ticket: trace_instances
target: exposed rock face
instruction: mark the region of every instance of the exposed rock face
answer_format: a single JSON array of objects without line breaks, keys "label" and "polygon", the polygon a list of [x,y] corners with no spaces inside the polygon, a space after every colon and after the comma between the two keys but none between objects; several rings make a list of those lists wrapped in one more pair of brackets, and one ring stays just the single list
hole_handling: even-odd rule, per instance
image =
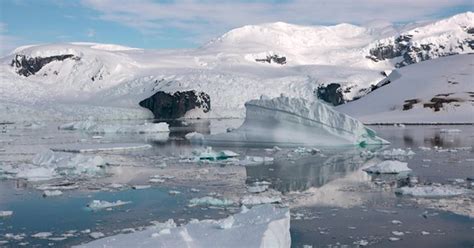
[{"label": "exposed rock face", "polygon": [[[378,41],[376,45],[369,50],[369,56],[366,57],[376,62],[383,60],[401,57],[401,61],[395,64],[395,67],[399,68],[411,64],[427,60],[445,56],[460,54],[460,53],[469,49],[474,49],[474,39],[469,38],[455,42],[448,41],[439,43],[425,42],[413,42],[413,35],[407,34],[402,34],[402,35]],[[472,34],[472,28],[467,28],[465,33]]]},{"label": "exposed rock face", "polygon": [[263,59],[256,59],[255,61],[257,62],[276,63],[281,65],[286,64],[286,57],[277,55],[270,55]]},{"label": "exposed rock face", "polygon": [[17,54],[13,60],[12,58],[11,66],[16,68],[16,72],[20,75],[27,77],[36,73],[43,67],[47,64],[53,61],[62,61],[66,59],[70,59],[79,60],[80,58],[74,55],[70,54],[59,55],[47,57],[29,57],[21,54]]},{"label": "exposed rock face", "polygon": [[203,92],[189,91],[179,91],[172,94],[161,91],[159,91],[152,96],[140,102],[139,105],[142,107],[150,109],[153,113],[156,119],[174,119],[182,117],[190,110],[200,108],[205,113],[209,112],[211,107],[209,95]]},{"label": "exposed rock face", "polygon": [[325,86],[319,86],[317,90],[317,94],[318,98],[332,104],[332,105],[336,106],[345,103],[343,96],[341,85],[337,83],[332,83]]}]

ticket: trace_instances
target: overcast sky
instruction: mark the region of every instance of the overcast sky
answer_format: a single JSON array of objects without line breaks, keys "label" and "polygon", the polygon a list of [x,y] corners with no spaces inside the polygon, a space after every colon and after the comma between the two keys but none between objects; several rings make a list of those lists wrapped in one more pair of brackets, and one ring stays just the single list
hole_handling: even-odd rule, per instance
[{"label": "overcast sky", "polygon": [[279,21],[305,25],[329,25],[343,22],[362,25],[375,20],[396,23],[403,23],[444,18],[459,13],[474,10],[474,0],[311,0],[263,0],[259,1],[245,0],[175,0],[62,0],[0,0],[0,55],[17,46],[27,44],[79,41],[85,41],[120,44],[139,48],[181,48],[196,47],[219,35],[224,33],[230,29],[245,25]]}]

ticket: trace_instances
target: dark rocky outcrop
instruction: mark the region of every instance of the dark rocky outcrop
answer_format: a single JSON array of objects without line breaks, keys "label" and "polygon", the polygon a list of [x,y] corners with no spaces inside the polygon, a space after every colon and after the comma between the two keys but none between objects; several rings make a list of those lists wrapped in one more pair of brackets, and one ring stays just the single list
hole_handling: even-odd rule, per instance
[{"label": "dark rocky outcrop", "polygon": [[286,57],[277,55],[268,55],[266,58],[262,59],[256,59],[255,61],[257,62],[276,63],[281,65],[286,64]]},{"label": "dark rocky outcrop", "polygon": [[190,110],[198,108],[202,109],[204,113],[210,112],[211,106],[210,99],[209,95],[203,92],[189,91],[179,91],[172,94],[167,92],[159,91],[152,96],[140,102],[139,105],[142,107],[150,109],[153,113],[156,119],[174,119],[182,117]]},{"label": "dark rocky outcrop", "polygon": [[16,72],[20,75],[27,77],[33,75],[39,71],[47,64],[53,61],[62,61],[66,59],[70,59],[79,60],[80,58],[74,55],[70,54],[59,55],[47,57],[29,57],[25,55],[17,54],[11,62],[11,66],[16,68]]},{"label": "dark rocky outcrop", "polygon": [[[412,41],[413,35],[403,34],[392,39],[384,40],[380,41],[375,47],[369,50],[369,55],[366,57],[376,62],[383,60],[396,58],[397,57],[402,57],[401,61],[395,64],[395,67],[399,68],[404,66],[423,61],[435,58],[459,54],[458,50],[463,51],[467,48],[474,49],[474,39],[459,40],[457,45],[454,47],[447,45],[430,43],[420,44]],[[469,28],[466,32],[472,32]]]},{"label": "dark rocky outcrop", "polygon": [[341,85],[337,83],[330,83],[330,84],[323,86],[319,86],[317,90],[317,97],[320,99],[332,104],[332,105],[336,106],[345,103],[343,96]]}]

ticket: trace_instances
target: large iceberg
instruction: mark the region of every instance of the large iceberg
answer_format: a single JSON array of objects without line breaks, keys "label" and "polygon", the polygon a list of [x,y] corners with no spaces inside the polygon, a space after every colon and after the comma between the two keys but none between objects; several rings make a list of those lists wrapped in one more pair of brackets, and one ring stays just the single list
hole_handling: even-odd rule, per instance
[{"label": "large iceberg", "polygon": [[244,123],[237,129],[227,133],[205,136],[204,142],[210,144],[231,144],[236,145],[248,143],[259,145],[271,145],[276,143],[294,146],[305,145],[331,146],[352,145],[357,145],[361,146],[387,144],[390,143],[376,136],[375,132],[365,126],[359,121],[345,114],[338,112],[331,107],[324,103],[319,101],[308,101],[303,99],[282,96],[272,99],[267,99],[263,97],[258,100],[252,100],[246,103],[246,117]]},{"label": "large iceberg", "polygon": [[257,206],[250,209],[245,209],[240,213],[221,220],[212,220],[192,221],[185,225],[178,227],[171,225],[162,225],[150,227],[142,231],[128,234],[121,234],[101,239],[78,246],[82,247],[192,247],[238,247],[285,248],[290,247],[291,243],[290,230],[290,216],[288,208],[280,208],[267,204],[268,205]]}]

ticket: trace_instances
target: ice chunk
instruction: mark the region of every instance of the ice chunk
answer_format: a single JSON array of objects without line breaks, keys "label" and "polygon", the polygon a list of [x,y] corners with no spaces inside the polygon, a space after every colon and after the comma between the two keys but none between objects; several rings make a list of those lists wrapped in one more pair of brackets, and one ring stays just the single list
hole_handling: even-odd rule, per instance
[{"label": "ice chunk", "polygon": [[43,193],[43,195],[44,197],[59,196],[63,194],[62,191],[58,190],[54,190],[50,191],[49,190],[45,190]]},{"label": "ice chunk", "polygon": [[411,171],[410,167],[409,169],[406,162],[402,162],[395,160],[387,160],[380,163],[365,169],[363,170],[369,173],[384,174],[395,174],[403,172],[407,172]]},{"label": "ice chunk", "polygon": [[252,100],[245,104],[246,110],[246,117],[242,126],[232,132],[206,136],[204,142],[211,144],[235,144],[248,143],[266,145],[277,143],[283,143],[291,145],[312,145],[327,146],[350,145],[358,145],[362,146],[376,144],[388,144],[388,142],[376,136],[374,131],[366,127],[360,122],[353,118],[344,114],[338,112],[328,105],[318,101],[309,101],[297,98],[290,98],[282,96],[280,98]]},{"label": "ice chunk", "polygon": [[466,194],[470,192],[469,190],[448,185],[444,185],[442,186],[421,186],[409,187],[405,186],[400,188],[395,191],[397,194],[406,195],[417,197],[445,197],[461,195]]},{"label": "ice chunk", "polygon": [[236,153],[228,150],[225,150],[218,152],[213,151],[212,147],[206,147],[204,151],[200,152],[198,151],[194,151],[194,152],[199,158],[199,160],[209,160],[211,161],[224,160],[235,157],[239,156],[240,155]]},{"label": "ice chunk", "polygon": [[274,160],[274,158],[270,157],[249,156],[246,156],[244,160],[239,161],[239,164],[242,165],[246,166],[253,165],[268,164],[272,164]]},{"label": "ice chunk", "polygon": [[204,196],[206,197],[196,198],[194,198],[190,200],[190,204],[193,205],[203,205],[222,206],[228,206],[233,204],[233,201],[226,199],[220,199],[208,196]]},{"label": "ice chunk", "polygon": [[94,134],[111,133],[137,133],[141,134],[150,133],[169,132],[169,126],[166,122],[154,123],[146,123],[138,125],[111,125],[99,124],[92,120],[87,120],[85,121],[73,122],[58,126],[60,130],[79,130]]},{"label": "ice chunk", "polygon": [[110,202],[101,200],[94,200],[88,204],[87,207],[93,210],[100,210],[102,209],[115,207],[129,204],[132,202],[130,201],[123,201],[119,200],[114,202]]},{"label": "ice chunk", "polygon": [[204,139],[204,135],[200,133],[196,132],[190,132],[192,133],[187,133],[185,136],[186,139],[189,140],[195,141],[199,141]]},{"label": "ice chunk", "polygon": [[51,149],[52,151],[61,152],[84,153],[93,152],[116,151],[131,150],[144,149],[148,149],[152,147],[152,146],[148,144],[134,143],[104,143],[86,144],[82,144],[78,143],[76,144],[72,144],[55,147]]},{"label": "ice chunk", "polygon": [[41,232],[37,233],[33,235],[31,235],[31,237],[36,238],[42,239],[46,239],[53,235],[51,232]]},{"label": "ice chunk", "polygon": [[16,174],[16,177],[19,178],[27,179],[29,181],[39,181],[50,180],[57,177],[57,172],[56,174],[55,168],[34,167],[33,168],[28,166],[23,169]]},{"label": "ice chunk", "polygon": [[281,197],[277,196],[272,196],[252,195],[247,195],[249,196],[245,196],[241,199],[241,203],[245,205],[258,205],[263,204],[276,203],[281,202]]},{"label": "ice chunk", "polygon": [[90,237],[94,239],[98,239],[104,237],[105,235],[101,232],[91,232],[89,235]]},{"label": "ice chunk", "polygon": [[403,157],[409,157],[415,155],[415,154],[412,150],[408,149],[406,150],[399,148],[394,148],[390,150],[384,150],[380,152],[377,153],[377,155],[386,159],[398,158]]},{"label": "ice chunk", "polygon": [[134,185],[133,184],[132,189],[138,190],[147,189],[151,187],[151,185]]},{"label": "ice chunk", "polygon": [[8,217],[13,215],[13,211],[0,211],[0,217]]},{"label": "ice chunk", "polygon": [[278,208],[271,205],[262,205],[232,216],[233,221],[229,218],[219,221],[206,220],[200,221],[193,221],[185,225],[178,227],[151,227],[144,230],[128,234],[120,234],[91,242],[78,247],[139,247],[143,248],[152,247],[224,247],[233,248],[250,247],[273,248],[289,248],[291,244],[291,239],[289,230],[290,226],[290,217],[288,208]]}]

